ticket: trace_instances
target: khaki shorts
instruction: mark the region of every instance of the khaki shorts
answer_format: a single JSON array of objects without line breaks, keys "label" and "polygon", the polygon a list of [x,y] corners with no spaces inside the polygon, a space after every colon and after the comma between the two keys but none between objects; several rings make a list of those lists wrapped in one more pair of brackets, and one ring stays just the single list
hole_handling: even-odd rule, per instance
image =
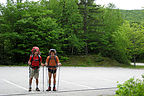
[{"label": "khaki shorts", "polygon": [[40,78],[39,77],[39,69],[37,69],[29,68],[29,78],[33,78],[34,77],[36,79]]}]

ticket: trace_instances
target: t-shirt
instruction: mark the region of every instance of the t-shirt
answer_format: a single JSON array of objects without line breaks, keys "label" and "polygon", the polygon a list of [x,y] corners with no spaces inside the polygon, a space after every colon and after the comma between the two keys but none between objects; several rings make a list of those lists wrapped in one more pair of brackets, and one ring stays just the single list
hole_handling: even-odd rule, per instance
[{"label": "t-shirt", "polygon": [[42,63],[42,57],[40,55],[40,62],[39,61],[39,57],[37,55],[36,57],[34,56],[30,56],[30,60],[29,58],[30,62],[32,58],[33,57],[33,61],[31,62],[32,66],[39,66],[40,63],[41,61]]}]

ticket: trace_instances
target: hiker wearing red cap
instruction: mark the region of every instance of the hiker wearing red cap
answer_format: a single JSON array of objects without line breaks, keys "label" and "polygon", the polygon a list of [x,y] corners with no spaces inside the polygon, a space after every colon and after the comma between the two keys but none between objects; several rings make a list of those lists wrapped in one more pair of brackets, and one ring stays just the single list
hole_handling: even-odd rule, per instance
[{"label": "hiker wearing red cap", "polygon": [[38,87],[38,83],[39,73],[39,69],[40,65],[44,66],[44,64],[42,64],[42,57],[38,54],[40,54],[39,48],[37,47],[33,47],[32,52],[32,54],[29,59],[28,63],[30,67],[29,68],[29,91],[31,91],[32,87],[31,88],[33,76],[36,80],[36,91],[40,91]]},{"label": "hiker wearing red cap", "polygon": [[59,61],[59,60],[58,56],[56,56],[56,50],[54,49],[50,49],[49,54],[51,55],[47,57],[46,61],[46,65],[48,68],[49,84],[49,86],[47,90],[45,91],[51,91],[51,77],[53,74],[53,91],[56,91],[56,75],[57,67],[62,65],[61,64]]}]

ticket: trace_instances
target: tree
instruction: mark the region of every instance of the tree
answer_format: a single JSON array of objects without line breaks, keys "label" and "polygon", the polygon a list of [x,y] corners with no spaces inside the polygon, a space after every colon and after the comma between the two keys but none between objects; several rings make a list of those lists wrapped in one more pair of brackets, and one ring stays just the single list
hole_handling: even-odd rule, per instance
[{"label": "tree", "polygon": [[122,26],[120,26],[118,30],[113,34],[115,43],[116,48],[115,46],[114,51],[116,52],[113,52],[118,54],[114,54],[115,57],[114,58],[118,61],[125,64],[129,64],[129,60],[132,60],[135,64],[136,60],[135,59],[140,57],[143,53],[144,51],[143,47],[144,49],[144,36],[143,32],[144,28],[142,25],[139,25],[135,23],[131,24],[128,23],[130,22],[125,21]]},{"label": "tree", "polygon": [[133,23],[132,22],[131,27],[132,32],[128,33],[129,34],[129,38],[131,42],[129,50],[131,55],[133,58],[132,59],[134,60],[132,60],[134,63],[135,66],[136,60],[137,59],[142,59],[143,58],[144,48],[144,35],[143,31],[144,33],[144,29],[143,25],[135,23]]},{"label": "tree", "polygon": [[[61,1],[55,0],[50,0],[49,3],[49,8],[54,11],[54,16],[57,20],[57,22],[62,29],[63,27],[64,33],[64,41],[62,41],[63,45],[63,50],[69,52],[67,53],[75,54],[73,53],[78,54],[76,53],[81,52],[80,47],[80,46],[83,47],[84,45],[83,46],[83,42],[84,41],[80,40],[82,32],[82,18],[79,12],[77,2],[78,4],[78,0],[59,0]],[[78,43],[75,43],[73,39],[74,37]],[[73,44],[74,43],[76,44]]]},{"label": "tree", "polygon": [[111,53],[113,50],[114,46],[115,47],[113,39],[112,41],[112,36],[115,31],[120,27],[123,22],[123,20],[121,16],[120,11],[119,9],[115,9],[114,5],[115,6],[116,5],[110,4],[109,4],[107,8],[106,6],[106,8],[103,15],[103,24],[105,25],[103,29],[103,42],[99,42],[101,43],[101,48],[103,52],[102,53],[103,56],[111,57],[112,58],[114,57],[112,52],[112,54]]},{"label": "tree", "polygon": [[117,60],[119,62],[123,64],[131,64],[129,62],[131,61],[129,61],[131,57],[131,56],[128,51],[128,49],[130,45],[130,42],[131,44],[129,37],[128,39],[129,35],[130,34],[127,34],[132,32],[129,22],[126,21],[122,24],[124,25],[122,25],[113,33],[112,38],[114,42],[114,46],[116,47],[113,48],[112,55],[113,53],[113,58]]},{"label": "tree", "polygon": [[85,54],[88,54],[90,52],[95,52],[93,51],[97,48],[95,47],[99,44],[97,42],[98,38],[94,36],[97,36],[98,33],[102,31],[98,30],[100,29],[100,26],[102,26],[102,23],[100,23],[102,19],[100,16],[100,15],[102,12],[101,8],[102,9],[99,5],[94,4],[94,0],[80,0],[79,5],[80,13],[82,14],[83,18],[83,29],[84,33],[83,35],[83,39],[85,42]]},{"label": "tree", "polygon": [[16,4],[14,3],[6,5],[8,6],[3,6],[1,11],[2,13],[3,20],[4,20],[0,25],[2,29],[0,34],[2,43],[0,45],[2,45],[4,51],[3,52],[5,58],[9,58],[4,61],[10,61],[6,64],[11,64],[15,62],[19,63],[23,62],[23,63],[27,62],[27,58],[29,57],[30,51],[33,46],[37,46],[40,47],[41,52],[44,58],[48,54],[48,50],[51,48],[54,48],[58,50],[56,51],[61,51],[61,46],[59,43],[60,34],[64,34],[61,32],[63,32],[61,28],[60,28],[53,17],[52,19],[50,14],[52,14],[54,13],[50,10],[46,10],[48,9],[44,6],[41,6],[39,2],[27,2],[21,3],[17,2]]}]

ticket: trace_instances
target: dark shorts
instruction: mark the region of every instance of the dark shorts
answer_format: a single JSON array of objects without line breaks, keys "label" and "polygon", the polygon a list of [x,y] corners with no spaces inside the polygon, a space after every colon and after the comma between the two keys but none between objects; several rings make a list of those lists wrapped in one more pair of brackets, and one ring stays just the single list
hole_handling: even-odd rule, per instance
[{"label": "dark shorts", "polygon": [[53,74],[56,73],[57,69],[52,69],[48,68],[48,72],[53,73]]}]

